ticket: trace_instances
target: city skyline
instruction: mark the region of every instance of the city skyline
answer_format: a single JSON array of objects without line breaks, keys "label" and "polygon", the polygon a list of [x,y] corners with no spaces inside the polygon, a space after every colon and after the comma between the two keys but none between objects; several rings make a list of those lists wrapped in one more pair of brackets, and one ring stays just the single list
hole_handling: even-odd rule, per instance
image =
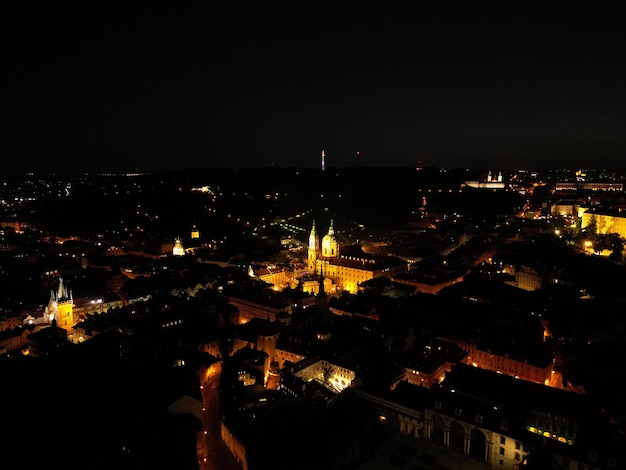
[{"label": "city skyline", "polygon": [[[553,171],[544,183],[531,171],[496,178],[508,184],[480,185],[464,178],[465,170],[366,168],[331,171],[269,168],[262,170],[220,170],[147,174],[63,175],[5,178],[2,186],[0,340],[0,403],[6,404],[3,423],[9,432],[0,449],[4,462],[26,468],[103,469],[186,468],[194,470],[266,468],[269,459],[276,468],[323,469],[409,468],[418,460],[433,468],[569,469],[592,468],[611,470],[624,467],[624,396],[619,386],[626,373],[624,298],[624,196],[622,179],[573,181],[569,171]],[[90,436],[77,444],[75,436]]]},{"label": "city skyline", "polygon": [[481,167],[502,169],[575,167],[590,168],[621,168],[626,139],[622,130],[626,124],[623,55],[626,43],[618,13],[606,5],[569,4],[567,9],[552,7],[451,8],[428,6],[415,11],[387,11],[318,6],[313,11],[298,7],[286,12],[266,7],[242,12],[230,7],[218,12],[197,1],[178,5],[85,5],[72,1],[63,5],[40,3],[10,5],[2,20],[6,79],[6,114],[9,118],[3,172],[54,171],[155,171],[186,168],[236,167],[320,167],[320,152],[324,150],[326,167],[379,166]]}]

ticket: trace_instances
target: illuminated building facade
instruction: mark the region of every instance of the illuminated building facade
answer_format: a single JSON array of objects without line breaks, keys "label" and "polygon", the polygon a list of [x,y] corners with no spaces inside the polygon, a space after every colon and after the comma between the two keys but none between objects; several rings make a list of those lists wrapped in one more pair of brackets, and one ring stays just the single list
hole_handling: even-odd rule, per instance
[{"label": "illuminated building facade", "polygon": [[518,352],[513,345],[507,349],[491,347],[485,344],[478,344],[474,341],[455,338],[447,339],[468,353],[467,361],[462,361],[476,367],[538,384],[554,386],[560,386],[555,382],[557,378],[554,373],[553,358],[543,343],[540,347],[535,348],[534,354],[530,354],[526,351]]},{"label": "illuminated building facade", "polygon": [[519,270],[515,274],[516,284],[518,288],[529,291],[533,291],[537,290],[541,288],[543,284],[543,277],[534,269],[528,266],[522,265]]},{"label": "illuminated building facade", "polygon": [[552,361],[548,360],[542,363],[531,363],[526,360],[521,360],[510,357],[508,354],[500,355],[488,350],[483,350],[476,348],[470,352],[470,356],[473,362],[477,364],[482,368],[509,375],[532,382],[542,384],[549,384],[552,376],[553,365]]},{"label": "illuminated building facade", "polygon": [[177,238],[175,241],[174,246],[172,250],[172,254],[175,256],[182,256],[185,254],[185,250],[183,246],[182,242],[180,238]]},{"label": "illuminated building facade", "polygon": [[319,275],[304,275],[300,276],[297,280],[297,284],[292,287],[299,286],[303,292],[316,295],[319,293],[320,287],[322,285],[326,292],[332,292],[336,291],[336,287],[333,283],[332,280],[327,277],[325,277],[322,284],[320,282]]},{"label": "illuminated building facade", "polygon": [[409,383],[430,388],[443,380],[446,372],[450,371],[451,365],[449,362],[442,361],[432,369],[427,369],[402,366],[403,379]]},{"label": "illuminated building facade", "polygon": [[302,361],[298,364],[305,367],[299,367],[293,372],[294,376],[299,378],[306,382],[314,380],[324,385],[335,393],[339,393],[347,387],[351,385],[356,376],[356,368],[354,364],[349,364],[345,361],[341,361],[337,357],[332,360],[326,359],[318,359],[305,364],[306,361]]},{"label": "illuminated building facade", "polygon": [[470,180],[465,182],[464,185],[469,187],[483,189],[487,189],[500,190],[505,189],[505,184],[503,180],[502,172],[500,172],[496,175],[492,175],[491,171],[489,171],[487,176],[483,181]]},{"label": "illuminated building facade", "polygon": [[253,272],[253,275],[257,277],[265,282],[274,286],[274,290],[281,290],[288,285],[289,280],[287,276],[287,272],[283,269],[269,268],[263,268]]},{"label": "illuminated building facade", "polygon": [[559,182],[555,184],[555,191],[587,190],[598,191],[623,191],[623,183],[610,182],[610,183],[595,182],[583,181],[575,181],[571,182]]},{"label": "illuminated building facade", "polygon": [[286,362],[295,363],[302,361],[308,357],[308,352],[300,351],[302,350],[297,351],[290,347],[286,347],[276,346],[275,351],[275,360],[278,364],[278,366],[281,370],[283,368]]},{"label": "illuminated building facade", "polygon": [[578,215],[578,208],[579,204],[574,200],[560,200],[551,206],[551,215],[554,216],[570,217]]},{"label": "illuminated building facade", "polygon": [[622,213],[616,214],[608,214],[591,211],[587,211],[582,214],[582,221],[581,228],[584,229],[595,223],[595,229],[597,234],[602,234],[617,233],[622,237],[626,238],[626,214]]},{"label": "illuminated building facade", "polygon": [[73,315],[75,319],[89,315],[105,313],[112,308],[119,308],[123,306],[122,300],[118,297],[111,296],[107,298],[100,296],[101,297],[89,298],[83,298],[75,299],[75,302],[73,310]]}]

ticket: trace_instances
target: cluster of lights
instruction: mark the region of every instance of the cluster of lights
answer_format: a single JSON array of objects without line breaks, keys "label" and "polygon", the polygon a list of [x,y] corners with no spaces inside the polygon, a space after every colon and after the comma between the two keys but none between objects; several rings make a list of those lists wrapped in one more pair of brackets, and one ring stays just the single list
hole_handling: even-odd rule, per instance
[{"label": "cluster of lights", "polygon": [[569,439],[563,436],[558,436],[555,434],[548,431],[543,431],[540,429],[533,426],[528,426],[527,430],[533,433],[538,434],[544,437],[555,440],[559,442],[568,444],[569,445],[574,445],[574,439]]}]

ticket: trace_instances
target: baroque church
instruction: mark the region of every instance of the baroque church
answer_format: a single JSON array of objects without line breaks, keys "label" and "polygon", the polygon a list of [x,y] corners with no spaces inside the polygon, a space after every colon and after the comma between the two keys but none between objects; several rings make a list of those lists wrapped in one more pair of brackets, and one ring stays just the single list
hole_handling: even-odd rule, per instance
[{"label": "baroque church", "polygon": [[342,247],[336,238],[333,219],[331,220],[328,231],[320,240],[315,222],[313,222],[309,238],[307,267],[310,274],[319,274],[331,280],[333,287],[330,293],[345,291],[351,293],[357,293],[361,282],[380,277],[390,277],[408,271],[410,265],[405,261],[394,256],[380,257],[373,256],[359,250],[354,254],[342,253]]}]

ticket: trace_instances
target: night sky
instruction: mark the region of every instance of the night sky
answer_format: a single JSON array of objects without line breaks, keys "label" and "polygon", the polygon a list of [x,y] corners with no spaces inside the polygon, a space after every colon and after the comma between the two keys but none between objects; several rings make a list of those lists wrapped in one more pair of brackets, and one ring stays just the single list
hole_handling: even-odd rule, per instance
[{"label": "night sky", "polygon": [[626,24],[616,2],[500,2],[465,2],[462,8],[455,2],[411,2],[412,8],[391,3],[337,7],[331,3],[257,3],[256,7],[235,3],[189,1],[159,2],[23,1],[1,6],[4,132],[2,143],[2,172],[155,171],[206,167],[317,167],[324,148],[328,166],[347,167],[360,166],[423,166],[514,169],[567,167],[626,168]]}]

